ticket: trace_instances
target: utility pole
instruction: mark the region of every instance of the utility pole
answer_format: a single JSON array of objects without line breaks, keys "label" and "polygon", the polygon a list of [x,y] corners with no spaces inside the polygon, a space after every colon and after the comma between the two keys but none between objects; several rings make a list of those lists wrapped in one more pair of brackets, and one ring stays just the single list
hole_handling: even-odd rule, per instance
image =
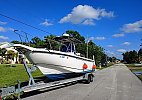
[{"label": "utility pole", "polygon": [[87,51],[86,56],[88,59],[88,41],[89,43],[88,34],[87,36],[87,42],[86,40],[87,44]]},{"label": "utility pole", "polygon": [[105,52],[105,57],[106,67],[108,63],[107,58],[107,50],[105,49],[104,48]]},{"label": "utility pole", "polygon": [[[138,55],[138,59],[141,64],[141,57],[142,56]],[[142,49],[142,38],[141,40],[140,49]]]},{"label": "utility pole", "polygon": [[106,67],[108,64],[107,57],[107,53],[106,56]]},{"label": "utility pole", "polygon": [[87,42],[87,59],[88,57],[88,40]]}]

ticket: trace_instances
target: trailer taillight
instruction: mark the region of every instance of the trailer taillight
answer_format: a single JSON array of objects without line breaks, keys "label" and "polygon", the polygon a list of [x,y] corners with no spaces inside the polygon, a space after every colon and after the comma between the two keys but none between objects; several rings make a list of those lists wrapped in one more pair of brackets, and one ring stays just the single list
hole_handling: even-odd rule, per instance
[{"label": "trailer taillight", "polygon": [[96,69],[96,65],[94,65],[93,64],[92,69]]},{"label": "trailer taillight", "polygon": [[83,69],[87,69],[88,67],[86,63],[83,64]]}]

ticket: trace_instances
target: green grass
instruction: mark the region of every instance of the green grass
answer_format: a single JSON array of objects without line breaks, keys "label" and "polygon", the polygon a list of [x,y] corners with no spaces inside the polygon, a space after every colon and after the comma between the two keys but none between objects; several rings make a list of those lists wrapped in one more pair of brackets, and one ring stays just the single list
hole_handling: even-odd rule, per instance
[{"label": "green grass", "polygon": [[139,75],[138,77],[142,82],[142,75]]},{"label": "green grass", "polygon": [[[126,64],[127,67],[133,72],[139,71],[142,72],[142,66],[136,66],[133,64]],[[138,75],[137,77],[142,81],[142,75]]]},{"label": "green grass", "polygon": [[[23,64],[12,64],[14,65],[8,64],[0,64],[0,88],[11,86],[16,85],[18,84],[17,80],[20,80],[21,83],[27,82],[29,80],[28,76],[26,72]],[[32,73],[33,77],[35,78],[39,77],[43,77],[45,76],[41,73],[39,69],[36,70],[36,71]],[[101,69],[105,68],[107,68],[107,67],[112,65],[112,64],[111,62],[108,66],[104,67],[101,68]],[[99,67],[96,68],[99,69],[100,69]]]},{"label": "green grass", "polygon": [[[20,80],[20,82],[27,82],[28,80],[28,76],[26,72],[23,64],[17,64],[13,65],[7,64],[0,64],[0,88],[4,87],[13,86],[11,85],[16,85],[17,84],[17,80]],[[42,77],[43,75],[38,68],[36,71],[32,73],[32,74],[34,78],[37,77]]]}]

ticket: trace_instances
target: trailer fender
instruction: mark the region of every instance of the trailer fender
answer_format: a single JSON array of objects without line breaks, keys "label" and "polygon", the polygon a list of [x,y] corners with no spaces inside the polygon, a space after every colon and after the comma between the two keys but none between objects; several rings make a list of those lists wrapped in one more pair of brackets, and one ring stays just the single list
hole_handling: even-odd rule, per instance
[{"label": "trailer fender", "polygon": [[85,83],[90,84],[88,83],[93,82],[94,76],[92,73],[86,73],[84,76]]}]

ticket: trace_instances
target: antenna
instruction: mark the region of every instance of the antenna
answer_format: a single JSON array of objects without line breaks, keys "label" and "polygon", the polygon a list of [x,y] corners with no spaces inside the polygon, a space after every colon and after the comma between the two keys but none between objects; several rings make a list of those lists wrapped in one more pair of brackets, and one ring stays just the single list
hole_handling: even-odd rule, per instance
[{"label": "antenna", "polygon": [[24,36],[16,32],[19,30],[14,30],[14,34],[15,32],[19,37],[22,44],[23,44],[22,38],[20,38]]},{"label": "antenna", "polygon": [[[28,38],[28,35],[32,36],[31,35],[23,31],[19,30],[14,30],[14,34],[15,32],[19,37],[22,44],[23,44],[22,37],[25,38],[25,43],[27,41],[29,44],[30,47],[30,42]],[[25,34],[25,36],[22,35],[18,32],[21,32]]]}]

